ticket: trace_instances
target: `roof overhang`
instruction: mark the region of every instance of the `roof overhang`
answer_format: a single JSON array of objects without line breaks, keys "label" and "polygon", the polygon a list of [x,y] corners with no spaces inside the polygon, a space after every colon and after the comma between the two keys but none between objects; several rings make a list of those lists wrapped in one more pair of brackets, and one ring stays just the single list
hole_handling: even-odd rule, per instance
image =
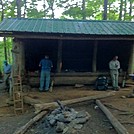
[{"label": "roof overhang", "polygon": [[134,36],[126,35],[92,35],[76,34],[64,34],[56,33],[58,34],[47,33],[41,34],[43,33],[31,33],[21,32],[23,33],[17,32],[0,32],[0,36],[3,37],[11,37],[15,38],[28,39],[51,39],[66,40],[134,40]]}]

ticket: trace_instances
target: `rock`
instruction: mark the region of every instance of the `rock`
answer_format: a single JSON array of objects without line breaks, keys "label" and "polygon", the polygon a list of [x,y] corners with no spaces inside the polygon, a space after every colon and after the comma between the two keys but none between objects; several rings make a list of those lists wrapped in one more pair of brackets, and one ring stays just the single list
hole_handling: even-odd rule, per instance
[{"label": "rock", "polygon": [[56,120],[55,119],[51,119],[49,122],[51,126],[54,126],[56,124]]},{"label": "rock", "polygon": [[65,127],[64,123],[60,122],[57,122],[56,132],[59,132],[57,133],[62,132],[63,132],[63,131]]},{"label": "rock", "polygon": [[80,118],[88,116],[87,115],[86,111],[81,111],[77,113],[76,118]]},{"label": "rock", "polygon": [[55,109],[55,110],[50,113],[54,115],[61,113],[61,110],[62,109],[59,108]]},{"label": "rock", "polygon": [[132,94],[134,93],[130,94],[126,97],[129,98],[134,98],[134,94]]},{"label": "rock", "polygon": [[82,124],[86,123],[88,119],[86,118],[76,118],[75,121],[76,124]]},{"label": "rock", "polygon": [[75,88],[80,88],[85,86],[82,84],[75,84]]},{"label": "rock", "polygon": [[52,114],[48,116],[47,117],[48,122],[49,121],[55,118],[56,117]]},{"label": "rock", "polygon": [[125,99],[127,97],[125,96],[121,96],[121,98]]},{"label": "rock", "polygon": [[61,113],[62,114],[57,114],[55,117],[56,120],[60,122],[66,122],[66,120],[63,114]]},{"label": "rock", "polygon": [[81,124],[76,124],[74,127],[75,129],[79,130],[84,126]]},{"label": "rock", "polygon": [[71,113],[69,111],[65,111],[63,114],[65,118],[68,118],[69,117]]}]

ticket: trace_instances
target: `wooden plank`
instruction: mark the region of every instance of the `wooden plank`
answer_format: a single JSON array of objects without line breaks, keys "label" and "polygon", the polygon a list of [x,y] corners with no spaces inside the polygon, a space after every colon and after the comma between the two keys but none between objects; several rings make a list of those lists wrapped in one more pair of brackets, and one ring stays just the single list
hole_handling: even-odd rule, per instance
[{"label": "wooden plank", "polygon": [[33,124],[39,120],[48,113],[46,112],[48,111],[42,111],[42,112],[38,114],[27,123],[23,126],[14,132],[13,134],[23,134],[27,131],[29,127],[33,125]]},{"label": "wooden plank", "polygon": [[42,104],[43,102],[37,99],[34,99],[28,96],[24,96],[24,103],[32,105],[37,104]]},{"label": "wooden plank", "polygon": [[125,127],[118,121],[106,107],[102,104],[100,100],[96,100],[96,103],[104,113],[107,117],[115,129],[118,133],[119,134],[129,134],[129,133]]},{"label": "wooden plank", "polygon": [[[115,95],[115,93],[113,92],[110,92],[101,94],[98,95],[90,96],[79,98],[69,100],[61,101],[62,104],[65,105],[73,104],[86,101],[98,99],[109,97]],[[35,109],[37,113],[41,111],[41,110],[52,109],[53,109],[59,106],[56,102],[51,102],[51,103],[37,104],[34,105]]]}]

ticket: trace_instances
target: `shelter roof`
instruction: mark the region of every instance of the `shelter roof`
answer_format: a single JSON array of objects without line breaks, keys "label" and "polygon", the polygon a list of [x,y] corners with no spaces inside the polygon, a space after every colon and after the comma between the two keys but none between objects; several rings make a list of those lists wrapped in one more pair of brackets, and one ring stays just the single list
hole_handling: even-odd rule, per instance
[{"label": "shelter roof", "polygon": [[24,33],[38,33],[43,34],[41,33],[52,34],[75,34],[80,35],[78,34],[87,35],[102,35],[106,36],[117,35],[127,35],[134,36],[134,22],[118,21],[106,21],[100,20],[102,21],[94,20],[70,20],[52,19],[45,19],[19,18],[6,18],[8,19],[4,19],[0,24],[0,33],[9,33],[11,34],[15,32]]}]

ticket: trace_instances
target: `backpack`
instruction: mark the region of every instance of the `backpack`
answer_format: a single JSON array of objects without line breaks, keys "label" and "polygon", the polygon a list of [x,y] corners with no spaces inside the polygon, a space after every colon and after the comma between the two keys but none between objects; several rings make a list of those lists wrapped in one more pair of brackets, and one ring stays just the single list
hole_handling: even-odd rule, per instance
[{"label": "backpack", "polygon": [[106,76],[101,75],[97,77],[99,78],[96,79],[95,85],[95,89],[100,91],[103,90],[107,90],[108,88],[108,80]]}]

